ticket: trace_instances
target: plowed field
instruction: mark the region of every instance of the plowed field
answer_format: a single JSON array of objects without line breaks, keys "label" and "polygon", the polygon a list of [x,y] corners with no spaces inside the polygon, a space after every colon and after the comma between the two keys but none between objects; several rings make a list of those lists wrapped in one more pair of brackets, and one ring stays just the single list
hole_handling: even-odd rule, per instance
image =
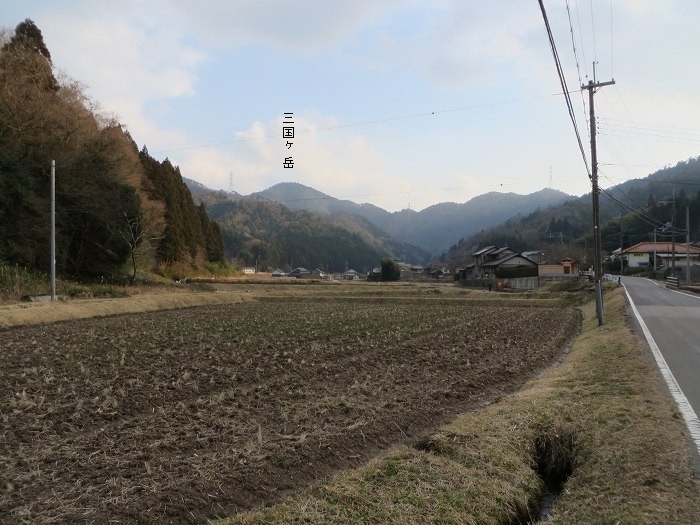
[{"label": "plowed field", "polygon": [[394,444],[414,441],[451,417],[507,393],[556,360],[580,324],[580,312],[570,309],[482,306],[448,303],[379,304],[343,301],[318,303],[281,300],[197,308],[6,329],[0,332],[0,523],[205,523],[207,519],[270,503],[339,470],[357,465]]}]

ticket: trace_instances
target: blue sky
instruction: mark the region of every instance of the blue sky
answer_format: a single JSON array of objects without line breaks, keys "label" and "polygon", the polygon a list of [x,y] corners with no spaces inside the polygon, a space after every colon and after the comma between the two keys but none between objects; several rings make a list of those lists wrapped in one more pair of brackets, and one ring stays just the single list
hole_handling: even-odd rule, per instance
[{"label": "blue sky", "polygon": [[[282,181],[296,181],[337,197],[372,203],[389,210],[418,209],[443,201],[463,202],[488,190],[527,194],[549,186],[578,196],[591,190],[562,95],[537,0],[517,0],[356,0],[350,3],[328,0],[167,0],[110,2],[79,0],[48,1],[26,0],[2,6],[0,25],[10,30],[26,17],[34,20],[42,31],[56,67],[85,85],[88,95],[108,114],[113,115],[158,159],[170,158],[186,176],[209,186],[248,194]],[[596,94],[601,187],[607,187],[700,154],[700,70],[693,65],[700,48],[700,3],[690,0],[550,0],[545,3],[570,90],[592,78],[592,61],[597,60],[597,79],[618,82]],[[580,130],[588,150],[587,109],[580,93],[572,93]],[[294,112],[296,136],[289,151],[281,136],[283,112]],[[282,168],[286,156],[294,158],[294,169]],[[576,68],[572,28],[580,68]]]}]

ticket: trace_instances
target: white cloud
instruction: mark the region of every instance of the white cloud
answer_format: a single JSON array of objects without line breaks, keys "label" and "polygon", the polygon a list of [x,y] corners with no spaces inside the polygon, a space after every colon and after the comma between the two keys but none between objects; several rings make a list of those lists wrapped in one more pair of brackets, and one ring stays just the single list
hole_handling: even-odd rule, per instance
[{"label": "white cloud", "polygon": [[186,0],[167,2],[177,10],[177,17],[197,34],[198,38],[212,45],[228,48],[251,42],[267,44],[298,52],[318,52],[336,44],[359,29],[370,20],[380,16],[384,9],[401,4],[400,0],[356,0],[349,2],[306,0],[237,0],[233,2],[228,0],[208,1],[202,5]]},{"label": "white cloud", "polygon": [[[259,191],[279,182],[291,181],[301,183],[338,198],[351,198],[359,202],[370,201],[391,210],[403,209],[410,203],[417,210],[445,198],[445,189],[432,186],[430,179],[417,184],[410,176],[397,175],[387,159],[371,145],[366,136],[346,130],[316,131],[339,124],[334,119],[316,114],[295,114],[295,136],[291,150],[287,148],[281,136],[282,118],[267,123],[255,122],[247,130],[236,133],[230,145],[173,152],[171,158],[180,165],[183,174],[215,189],[229,189],[229,173],[233,172],[234,190],[243,194]],[[475,188],[475,180],[459,174],[456,184],[461,190]],[[283,168],[283,161],[288,155],[294,159],[294,168]]]},{"label": "white cloud", "polygon": [[166,136],[172,144],[183,145],[184,136],[181,131],[159,129],[153,120],[146,117],[148,105],[159,105],[162,109],[165,100],[195,95],[196,68],[206,59],[203,53],[184,43],[184,38],[167,24],[144,23],[119,12],[107,13],[87,5],[84,12],[56,11],[49,16],[50,22],[41,28],[51,50],[54,64],[74,78],[80,79],[86,84],[88,94],[109,112],[114,114],[138,136],[140,142],[163,143]]}]

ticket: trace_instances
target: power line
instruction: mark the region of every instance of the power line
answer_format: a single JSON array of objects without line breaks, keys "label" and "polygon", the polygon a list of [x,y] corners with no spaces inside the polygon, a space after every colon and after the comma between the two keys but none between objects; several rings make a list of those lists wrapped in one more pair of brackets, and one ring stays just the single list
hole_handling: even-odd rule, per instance
[{"label": "power line", "polygon": [[554,39],[543,2],[543,0],[538,0],[546,29],[555,64],[562,88],[570,117],[579,146],[589,179],[592,178],[588,162],[578,128],[569,91],[559,58]]},{"label": "power line", "polygon": [[[573,50],[578,76],[579,85],[583,84],[578,56],[575,39],[573,26],[571,17],[571,13],[569,4],[569,0],[566,0],[566,7],[570,30]],[[584,113],[585,116],[587,112],[585,98],[583,90],[579,90],[581,97]],[[588,127],[588,121],[586,121],[587,125]]]},{"label": "power line", "polygon": [[578,0],[576,0],[576,13],[578,29],[579,36],[579,40],[581,43],[581,50],[583,58],[584,70],[585,78],[588,79],[587,61],[585,51],[585,46],[583,46],[583,34],[582,30],[581,21],[580,11],[578,5]]},{"label": "power line", "polygon": [[613,54],[614,46],[614,42],[613,37],[614,33],[613,28],[613,5],[612,0],[610,0],[610,54],[611,72],[611,76],[614,77],[614,52]]},{"label": "power line", "polygon": [[[416,113],[363,121],[307,130],[296,130],[296,134],[307,134],[331,131],[348,128],[377,124],[402,120],[439,116],[439,115],[448,113],[465,111],[503,105],[542,99],[558,96],[561,93],[553,93],[553,94],[533,96],[471,105],[453,108]],[[272,135],[264,135],[257,137],[244,138],[231,140],[214,142],[190,146],[186,146],[175,148],[162,149],[150,152],[154,154],[160,154],[242,143],[271,140],[280,138],[277,134]]]},{"label": "power line", "polygon": [[595,25],[593,7],[593,0],[590,0],[591,27],[592,31],[592,37],[594,49],[594,82],[595,80],[595,65],[598,61],[597,52],[596,38],[595,31]]}]

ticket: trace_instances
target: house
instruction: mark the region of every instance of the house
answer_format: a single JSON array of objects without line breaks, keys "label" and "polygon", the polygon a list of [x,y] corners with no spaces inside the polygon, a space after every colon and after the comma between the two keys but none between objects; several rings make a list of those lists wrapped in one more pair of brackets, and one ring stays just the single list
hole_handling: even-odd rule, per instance
[{"label": "house", "polygon": [[579,273],[579,266],[577,262],[570,258],[565,258],[557,263],[551,264],[538,264],[538,276],[544,276],[569,275],[577,276]]},{"label": "house", "polygon": [[537,263],[522,254],[516,252],[508,247],[504,247],[498,248],[494,246],[489,246],[472,254],[474,262],[458,270],[460,279],[464,280],[479,279],[489,279],[495,277],[497,271],[504,270],[510,270],[530,268],[533,273],[536,273]]},{"label": "house", "polygon": [[286,273],[280,269],[278,268],[273,271],[271,275],[273,277],[285,277],[286,275]]},{"label": "house", "polygon": [[328,279],[330,278],[328,274],[324,271],[318,268],[314,268],[311,272],[310,278],[324,279]]},{"label": "house", "polygon": [[287,277],[300,278],[306,276],[310,276],[311,272],[305,268],[301,267],[298,267],[293,270],[287,274]]},{"label": "house", "polygon": [[379,267],[374,267],[367,275],[367,279],[370,280],[381,280],[382,273],[382,269],[381,266]]},{"label": "house", "polygon": [[[307,270],[304,268],[298,268],[289,273],[289,277],[296,277],[302,279],[328,279],[329,277],[327,273],[315,267],[313,270]],[[299,272],[296,271],[299,270]]]},{"label": "house", "polygon": [[[683,266],[688,264],[688,253],[690,258],[689,264],[693,265],[700,264],[700,248],[692,245],[688,246],[684,243],[675,243],[675,252],[674,250],[673,243],[665,241],[663,242],[643,242],[622,250],[622,256],[627,262],[629,268],[661,267],[662,266],[671,267],[674,259],[676,266]],[[654,259],[656,256],[656,265],[654,265]]]},{"label": "house", "polygon": [[244,274],[255,274],[256,272],[256,268],[254,267],[244,267]]},{"label": "house", "polygon": [[[515,255],[527,260],[522,263],[528,265],[533,262],[506,246],[499,248],[495,246],[488,246],[477,251],[471,254],[475,262],[459,270],[465,276],[462,278],[486,278],[493,277],[493,273],[499,265],[492,265],[495,261],[499,260],[503,263],[509,262],[505,257]],[[516,264],[517,261],[513,261],[512,264]]]},{"label": "house", "polygon": [[481,265],[481,270],[485,276],[495,277],[497,271],[510,270],[531,269],[535,276],[537,272],[537,263],[526,257],[521,254],[513,252],[512,250],[508,249],[511,253],[505,252],[500,252],[501,254],[506,253],[498,258],[486,262]]},{"label": "house", "polygon": [[437,267],[429,266],[423,269],[423,274],[429,277],[438,279],[439,278],[443,278],[444,276],[449,274],[448,268],[444,267]]},{"label": "house", "polygon": [[342,279],[345,280],[360,280],[361,278],[359,273],[353,269],[349,269],[342,275]]}]

